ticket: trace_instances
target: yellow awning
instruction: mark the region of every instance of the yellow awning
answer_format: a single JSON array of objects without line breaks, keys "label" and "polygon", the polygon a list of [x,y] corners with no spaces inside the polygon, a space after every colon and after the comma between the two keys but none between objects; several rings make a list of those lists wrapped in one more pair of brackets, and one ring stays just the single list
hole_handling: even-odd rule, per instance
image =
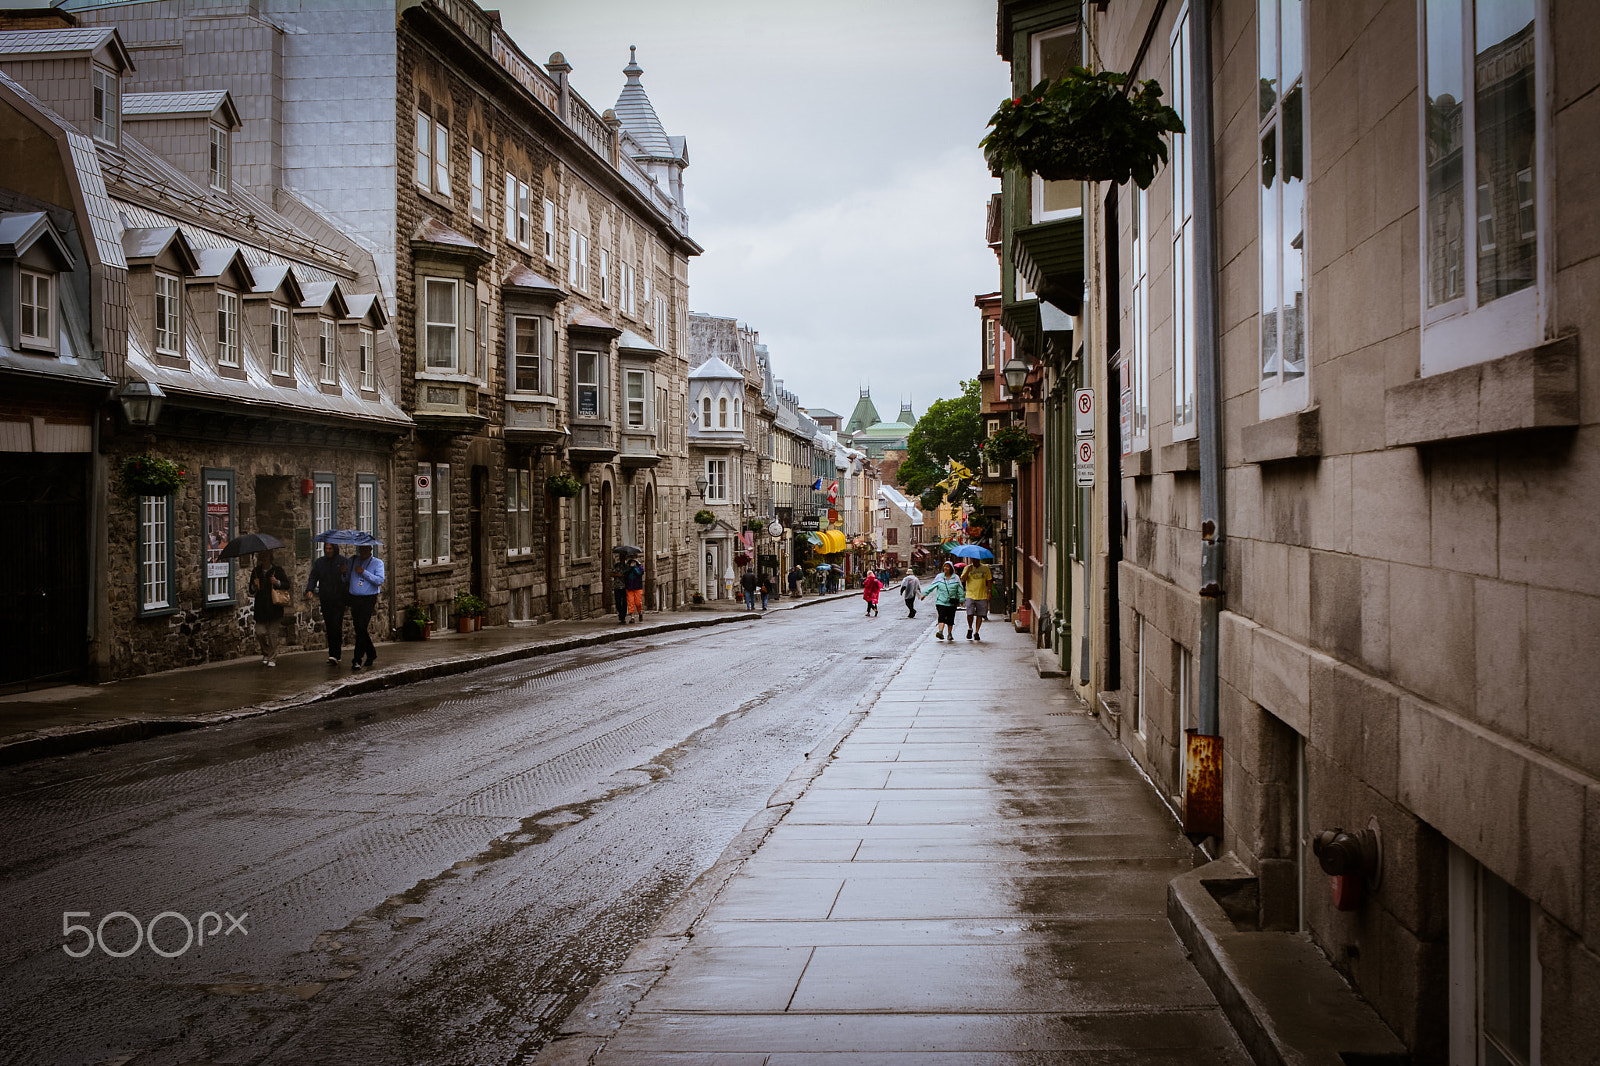
[{"label": "yellow awning", "polygon": [[824,554],[832,554],[844,551],[847,546],[846,538],[843,532],[839,530],[826,530],[821,533],[823,540],[821,549]]}]

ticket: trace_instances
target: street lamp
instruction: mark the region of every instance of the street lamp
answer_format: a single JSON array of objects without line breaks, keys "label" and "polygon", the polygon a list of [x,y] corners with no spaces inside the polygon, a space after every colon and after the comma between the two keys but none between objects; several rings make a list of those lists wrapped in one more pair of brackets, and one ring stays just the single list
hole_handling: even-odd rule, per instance
[{"label": "street lamp", "polygon": [[1030,369],[1029,365],[1018,356],[1014,356],[1003,368],[1003,375],[1008,388],[1014,393],[1021,393]]},{"label": "street lamp", "polygon": [[164,392],[157,385],[137,380],[131,380],[117,390],[116,396],[122,408],[126,420],[130,426],[141,427],[153,426],[157,422],[165,397]]}]

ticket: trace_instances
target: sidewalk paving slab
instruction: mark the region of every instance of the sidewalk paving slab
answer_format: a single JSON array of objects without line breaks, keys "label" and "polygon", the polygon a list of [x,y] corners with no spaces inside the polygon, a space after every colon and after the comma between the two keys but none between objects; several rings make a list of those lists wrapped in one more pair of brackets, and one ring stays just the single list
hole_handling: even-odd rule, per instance
[{"label": "sidewalk paving slab", "polygon": [[589,620],[495,627],[468,634],[441,632],[428,641],[378,643],[376,665],[359,673],[349,670],[349,650],[343,663],[328,663],[323,649],[280,654],[277,667],[267,668],[254,656],[161,672],[99,685],[66,685],[0,696],[0,766],[213,725],[308,704],[527,658],[718,624],[746,621],[857,595],[844,593],[771,601],[770,611],[748,611],[739,602],[723,600],[683,611],[652,613],[644,623],[619,624],[609,616]]},{"label": "sidewalk paving slab", "polygon": [[835,745],[824,744],[803,791],[781,790],[780,816],[720,874],[698,917],[651,941],[580,1004],[536,1061],[545,1066],[657,1063],[1101,1063],[1244,1064],[1250,1061],[1167,919],[1167,884],[1203,861],[1129,760],[1063,685],[1036,675],[1030,638],[991,627],[982,643],[924,641],[911,649],[884,691]]}]

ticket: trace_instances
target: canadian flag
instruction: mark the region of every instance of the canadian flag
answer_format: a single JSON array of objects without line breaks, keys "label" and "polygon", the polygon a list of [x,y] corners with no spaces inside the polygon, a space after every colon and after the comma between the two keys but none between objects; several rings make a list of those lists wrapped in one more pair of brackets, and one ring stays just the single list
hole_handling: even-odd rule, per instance
[{"label": "canadian flag", "polygon": [[827,493],[827,498],[830,505],[834,504],[837,499],[839,488],[839,483],[836,479],[830,486]]}]

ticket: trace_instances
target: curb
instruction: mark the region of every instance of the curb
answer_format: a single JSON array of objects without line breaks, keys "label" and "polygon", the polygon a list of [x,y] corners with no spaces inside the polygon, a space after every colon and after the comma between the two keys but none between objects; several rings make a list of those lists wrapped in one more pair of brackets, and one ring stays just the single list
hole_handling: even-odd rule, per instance
[{"label": "curb", "polygon": [[[843,722],[814,747],[769,798],[765,809],[755,814],[707,870],[694,881],[615,972],[604,976],[563,1020],[555,1036],[536,1055],[533,1066],[588,1066],[627,1022],[637,1004],[670,969],[679,953],[693,940],[693,927],[734,877],[826,767],[841,744],[860,723],[920,645],[915,640],[909,644],[877,692],[861,698]],[[843,598],[847,592],[830,598]]]},{"label": "curb", "polygon": [[760,620],[764,615],[760,611],[723,614],[542,642],[407,666],[399,666],[340,679],[279,699],[255,705],[194,715],[144,719],[137,718],[117,719],[84,726],[61,726],[21,733],[0,741],[0,766],[4,766],[242,720],[347,696],[357,695],[515,661],[647,636],[737,622]]}]

